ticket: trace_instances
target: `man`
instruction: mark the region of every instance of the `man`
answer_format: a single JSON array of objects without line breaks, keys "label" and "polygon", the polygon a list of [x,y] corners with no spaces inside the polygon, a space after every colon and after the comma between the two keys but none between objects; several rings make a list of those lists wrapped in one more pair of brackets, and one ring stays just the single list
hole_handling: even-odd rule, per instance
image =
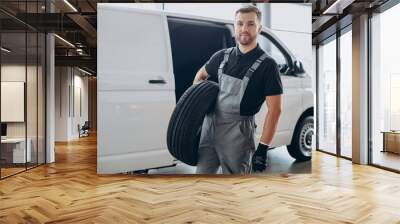
[{"label": "man", "polygon": [[[261,13],[255,6],[245,6],[235,11],[235,21],[234,28],[237,47],[225,49],[216,52],[202,68],[198,71],[194,80],[194,84],[206,79],[218,82],[220,88],[214,112],[206,116],[203,123],[198,154],[198,161],[196,173],[203,174],[216,173],[220,165],[224,174],[246,174],[252,171],[263,171],[267,165],[267,151],[275,133],[281,110],[281,102],[282,86],[276,62],[271,58],[267,56],[257,43],[257,37],[261,30]],[[268,108],[259,145],[255,151],[254,134],[255,128],[254,115],[259,111],[264,100]]]}]

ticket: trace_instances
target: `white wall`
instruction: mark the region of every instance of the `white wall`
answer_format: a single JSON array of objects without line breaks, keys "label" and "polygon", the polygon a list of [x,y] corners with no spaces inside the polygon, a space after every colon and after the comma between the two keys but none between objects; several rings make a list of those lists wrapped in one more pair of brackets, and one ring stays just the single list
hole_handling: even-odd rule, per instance
[{"label": "white wall", "polygon": [[[72,138],[78,138],[79,136],[78,127],[78,123],[81,127],[83,125],[85,121],[88,121],[88,77],[86,76],[84,77],[80,75],[82,73],[76,74],[77,70],[75,70],[74,81],[73,85],[75,86],[74,91],[75,96],[73,96],[74,100],[74,108],[72,108],[71,131]],[[81,107],[80,109],[78,108]]]},{"label": "white wall", "polygon": [[[1,70],[2,82],[24,82],[26,86],[26,107],[24,102],[20,102],[25,105],[15,108],[1,107],[2,113],[6,112],[26,114],[26,121],[24,117],[22,122],[7,122],[7,138],[24,138],[26,135],[29,140],[33,161],[36,161],[37,152],[39,154],[38,158],[40,163],[44,163],[44,132],[45,134],[44,127],[45,123],[44,118],[44,91],[43,87],[44,83],[43,81],[44,75],[40,66],[27,65],[15,62],[16,63],[6,63],[1,66]],[[2,98],[8,98],[7,95],[2,95]],[[24,94],[24,90],[20,90],[20,94]],[[21,110],[19,111],[8,111],[10,110]]]},{"label": "white wall", "polygon": [[164,10],[173,12],[182,13],[200,16],[216,18],[222,19],[233,20],[235,11],[241,7],[242,3],[190,3],[192,4],[186,3],[185,4],[179,3],[164,3]]},{"label": "white wall", "polygon": [[147,9],[166,10],[164,11],[174,12],[182,14],[187,14],[205,17],[233,20],[234,16],[234,12],[243,4],[241,3],[135,3],[133,4],[125,4],[126,7],[130,7]]},{"label": "white wall", "polygon": [[[79,138],[78,128],[78,124],[83,125],[88,119],[88,77],[82,75],[84,74],[75,68],[69,67],[56,67],[55,96],[55,141],[67,141]],[[82,112],[79,111],[79,105],[81,105]],[[82,103],[78,103],[80,99]]]},{"label": "white wall", "polygon": [[[26,82],[26,70],[28,75],[28,79],[29,79],[31,83],[31,76],[36,74],[36,67],[30,66],[25,67],[25,65],[13,64],[1,65],[1,81],[11,81]],[[7,137],[25,137],[25,130],[26,122],[7,122]],[[35,121],[36,124],[36,114],[27,113],[29,125],[28,123],[28,138],[31,131],[37,128],[32,126],[35,126],[30,122]],[[29,87],[27,95],[29,98],[36,97],[36,89],[32,92],[30,92],[31,88]],[[27,99],[28,103],[30,103],[34,100],[30,99]],[[7,110],[7,108],[0,108],[3,110]],[[36,103],[35,105],[30,105],[36,108]],[[30,110],[27,112],[31,112]]]},{"label": "white wall", "polygon": [[69,106],[68,99],[69,101],[68,91],[68,87],[70,82],[69,71],[68,67],[56,67],[55,70],[55,141],[68,141],[68,128],[69,130],[68,121],[69,112],[68,110]]},{"label": "white wall", "polygon": [[262,3],[258,3],[257,6],[261,9],[264,7],[270,7],[270,16],[265,13],[263,15],[268,21],[269,28],[272,30],[297,58],[301,60],[305,69],[309,72],[313,71],[312,64],[312,28],[311,23],[312,11],[311,4],[293,3],[274,3],[270,4]]},{"label": "white wall", "polygon": [[[4,81],[20,81],[25,82],[26,69],[25,65],[14,64],[11,64],[7,65],[2,65],[1,68],[1,80]],[[11,123],[7,123],[7,137],[25,137],[25,126],[26,126],[25,122],[9,122]],[[1,108],[2,110],[6,110],[6,108]],[[30,71],[29,67],[28,68]]]}]

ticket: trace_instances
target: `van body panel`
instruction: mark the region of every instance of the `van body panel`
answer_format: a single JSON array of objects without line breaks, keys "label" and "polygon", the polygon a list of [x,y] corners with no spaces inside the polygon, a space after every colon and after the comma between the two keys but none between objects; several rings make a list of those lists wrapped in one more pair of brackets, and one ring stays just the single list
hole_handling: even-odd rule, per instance
[{"label": "van body panel", "polygon": [[166,132],[170,116],[175,105],[174,98],[174,94],[169,91],[137,91],[131,90],[129,91],[105,91],[98,93],[101,100],[101,118],[104,118],[101,122],[101,133],[98,138],[101,148],[110,150],[99,150],[99,156],[126,153],[155,150],[166,149]]},{"label": "van body panel", "polygon": [[[292,136],[297,122],[304,110],[302,103],[303,102],[302,83],[301,78],[282,75],[281,79],[284,91],[282,98],[282,104],[281,106],[282,110],[277,129],[275,135],[271,144],[271,146],[276,147],[284,145],[287,145],[291,143],[291,136]],[[265,117],[268,111],[265,102],[260,110],[256,115],[255,118],[257,126],[255,140],[259,140],[261,136],[264,123]]]},{"label": "van body panel", "polygon": [[[100,174],[109,174],[127,172],[138,170],[168,166],[174,165],[175,164],[174,160],[169,160],[171,156],[167,150],[161,149],[163,150],[157,150],[137,152],[133,152],[125,154],[116,154],[108,156],[102,156],[98,159],[98,163],[103,164],[100,166],[98,166],[97,171]],[[150,158],[160,158],[158,159],[148,159]],[[170,161],[167,164],[166,161]]]},{"label": "van body panel", "polygon": [[[168,28],[165,15],[160,12],[152,12],[123,7],[118,5],[99,4],[98,17],[98,116],[98,173],[115,173],[166,166],[173,164],[175,159],[168,152],[166,142],[166,136],[169,119],[175,106],[175,88]],[[127,30],[126,27],[133,27]]]},{"label": "van body panel", "polygon": [[[166,89],[173,90],[174,88],[172,63],[169,36],[167,31],[168,29],[165,16],[161,13],[152,13],[130,9],[121,10],[115,6],[109,6],[103,5],[98,12],[98,45],[98,69],[100,72],[98,90],[117,90],[138,89],[145,90]],[[166,81],[166,85],[149,85],[149,79],[162,79]],[[132,29],[127,29],[127,27],[132,27]]]}]

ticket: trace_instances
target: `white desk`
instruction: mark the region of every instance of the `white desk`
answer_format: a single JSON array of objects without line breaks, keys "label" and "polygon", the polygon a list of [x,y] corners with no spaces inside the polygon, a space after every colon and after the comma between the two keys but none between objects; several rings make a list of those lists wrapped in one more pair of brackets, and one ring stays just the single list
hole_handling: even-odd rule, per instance
[{"label": "white desk", "polygon": [[[2,149],[2,151],[4,151],[9,150],[9,146],[13,147],[12,150],[12,163],[20,163],[31,162],[31,140],[29,137],[27,140],[28,143],[26,149],[27,149],[25,152],[25,138],[8,138],[4,139],[1,139]],[[27,161],[25,161],[25,158],[27,158]],[[6,148],[4,150],[3,147],[4,147]]]}]

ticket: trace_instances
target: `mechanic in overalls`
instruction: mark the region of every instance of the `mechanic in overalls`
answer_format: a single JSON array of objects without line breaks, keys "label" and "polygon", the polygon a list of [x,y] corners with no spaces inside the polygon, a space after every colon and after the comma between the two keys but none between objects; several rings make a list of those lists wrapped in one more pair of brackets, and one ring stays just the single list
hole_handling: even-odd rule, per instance
[{"label": "mechanic in overalls", "polygon": [[[218,82],[220,88],[214,112],[206,115],[202,128],[198,154],[197,174],[215,174],[221,166],[223,174],[247,174],[251,172],[263,172],[267,166],[267,152],[274,136],[281,112],[281,102],[282,86],[277,63],[261,49],[257,42],[257,37],[261,30],[261,13],[256,7],[248,5],[238,9],[235,13],[235,22],[234,26],[236,42],[236,47],[221,50],[215,53],[203,67],[198,71],[194,80],[194,84],[206,79]],[[260,109],[265,100],[268,108],[260,141],[256,150],[254,139],[255,125],[254,116]]]}]

